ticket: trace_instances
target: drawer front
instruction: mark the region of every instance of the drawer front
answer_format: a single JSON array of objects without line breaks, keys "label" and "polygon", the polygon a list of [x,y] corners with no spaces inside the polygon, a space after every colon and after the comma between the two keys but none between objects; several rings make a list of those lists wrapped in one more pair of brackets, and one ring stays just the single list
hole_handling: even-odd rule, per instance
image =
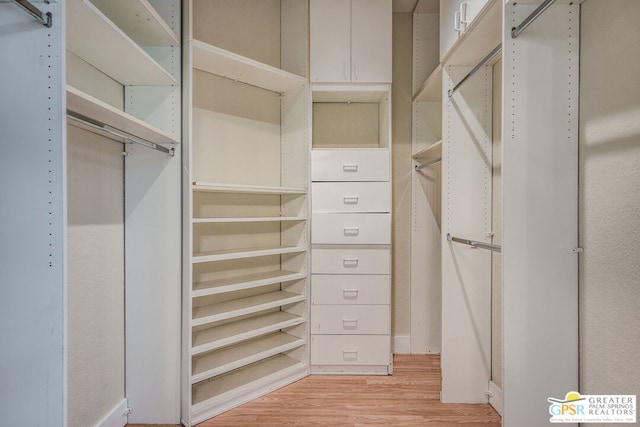
[{"label": "drawer front", "polygon": [[390,275],[313,275],[311,279],[311,286],[312,304],[390,304]]},{"label": "drawer front", "polygon": [[379,213],[390,212],[390,194],[391,186],[390,182],[337,182],[333,183],[323,182],[312,183],[312,208],[313,212],[350,212]]},{"label": "drawer front", "polygon": [[323,213],[314,213],[312,216],[312,243],[321,244],[390,244],[391,240],[390,232],[391,228],[391,214]]},{"label": "drawer front", "polygon": [[317,248],[312,248],[312,273],[321,274],[390,274],[390,249],[358,248]]},{"label": "drawer front", "polygon": [[389,305],[311,305],[311,334],[390,334],[390,328]]},{"label": "drawer front", "polygon": [[386,365],[390,363],[390,340],[389,336],[381,335],[364,335],[360,336],[342,335],[311,335],[311,364],[316,365]]},{"label": "drawer front", "polygon": [[371,150],[363,149],[358,150],[312,150],[311,155],[311,177],[312,181],[389,181],[390,175],[389,151],[385,149],[375,149]]}]

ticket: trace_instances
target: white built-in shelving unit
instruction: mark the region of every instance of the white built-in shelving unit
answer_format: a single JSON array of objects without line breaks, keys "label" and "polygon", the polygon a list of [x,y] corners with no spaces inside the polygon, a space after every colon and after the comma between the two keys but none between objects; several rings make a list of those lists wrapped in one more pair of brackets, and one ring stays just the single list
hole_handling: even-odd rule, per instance
[{"label": "white built-in shelving unit", "polygon": [[[67,123],[125,144],[123,196],[124,206],[125,256],[123,260],[125,275],[125,297],[123,302],[126,320],[123,347],[126,370],[126,389],[123,398],[128,398],[133,411],[125,420],[132,423],[178,422],[180,416],[179,395],[180,386],[179,367],[180,309],[178,284],[181,260],[180,237],[180,182],[181,154],[174,149],[181,141],[181,41],[180,1],[174,0],[68,0],[66,4],[66,51],[67,66],[66,91]],[[149,333],[161,324],[163,328],[162,336]],[[160,359],[155,352],[164,354]]]},{"label": "white built-in shelving unit", "polygon": [[[308,38],[308,3],[303,0],[272,2],[252,1],[255,16],[233,0],[220,0],[211,2],[191,1],[185,3],[185,13],[192,25],[187,30],[185,73],[188,82],[185,94],[186,118],[184,154],[184,278],[183,389],[182,420],[185,425],[196,424],[240,404],[308,375],[308,253],[309,129]],[[232,20],[232,26],[216,23],[216,19]],[[250,38],[245,35],[250,26],[253,34]]]}]

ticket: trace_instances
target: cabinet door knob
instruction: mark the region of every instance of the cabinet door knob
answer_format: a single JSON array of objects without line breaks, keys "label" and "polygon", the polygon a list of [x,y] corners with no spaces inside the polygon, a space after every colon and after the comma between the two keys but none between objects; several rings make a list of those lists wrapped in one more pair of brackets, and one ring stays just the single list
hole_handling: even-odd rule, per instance
[{"label": "cabinet door knob", "polygon": [[359,198],[358,196],[343,196],[343,203],[346,204],[350,204],[354,205],[358,204]]},{"label": "cabinet door knob", "polygon": [[345,236],[358,236],[359,232],[359,227],[349,227],[345,226],[343,229],[343,232]]},{"label": "cabinet door knob", "polygon": [[355,361],[357,360],[358,350],[343,349],[343,360],[348,361]]},{"label": "cabinet door knob", "polygon": [[343,289],[343,298],[346,299],[357,299],[358,297],[359,290],[357,289]]},{"label": "cabinet door knob", "polygon": [[358,262],[359,262],[358,258],[343,258],[343,266],[347,268],[354,268],[358,266]]},{"label": "cabinet door knob", "polygon": [[343,321],[343,328],[346,329],[357,329],[358,325],[358,319],[356,318],[343,318],[342,323]]},{"label": "cabinet door knob", "polygon": [[359,67],[357,62],[355,65],[355,80],[358,80],[359,78]]},{"label": "cabinet door knob", "polygon": [[358,172],[358,164],[343,164],[343,172]]}]

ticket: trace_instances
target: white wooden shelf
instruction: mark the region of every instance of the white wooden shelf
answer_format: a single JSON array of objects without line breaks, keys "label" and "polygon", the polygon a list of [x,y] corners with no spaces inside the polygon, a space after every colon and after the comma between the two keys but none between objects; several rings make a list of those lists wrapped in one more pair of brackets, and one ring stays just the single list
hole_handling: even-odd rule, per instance
[{"label": "white wooden shelf", "polygon": [[148,0],[91,0],[93,4],[99,8],[115,24],[140,46],[149,47],[156,47],[179,46],[180,42],[179,38],[171,28],[158,13]]},{"label": "white wooden shelf", "polygon": [[282,270],[273,271],[251,274],[205,282],[198,283],[194,283],[192,295],[193,298],[204,296],[213,295],[258,287],[278,283],[302,279],[306,277],[306,273],[301,273]]},{"label": "white wooden shelf", "polygon": [[273,246],[271,247],[262,247],[224,250],[205,252],[194,252],[192,260],[193,263],[198,263],[247,258],[294,253],[307,251],[307,248],[303,246]]},{"label": "white wooden shelf", "polygon": [[243,395],[249,390],[254,390],[274,384],[280,380],[295,376],[308,368],[305,364],[291,357],[281,354],[250,365],[240,370],[233,371],[213,380],[192,385],[192,425],[202,421],[207,417],[207,411],[221,404]]},{"label": "white wooden shelf", "polygon": [[304,345],[306,340],[281,332],[276,332],[271,334],[255,338],[232,346],[226,347],[220,350],[202,354],[193,357],[192,364],[193,373],[191,377],[191,383],[193,384],[228,372]]},{"label": "white wooden shelf", "polygon": [[202,330],[194,331],[193,333],[191,354],[195,355],[214,350],[256,337],[301,324],[305,322],[305,318],[282,311],[278,311],[270,313],[240,320]]},{"label": "white wooden shelf", "polygon": [[197,306],[193,308],[193,315],[192,326],[198,326],[223,320],[230,319],[241,316],[302,301],[306,299],[305,295],[296,294],[284,291],[276,291],[268,293],[204,306]]},{"label": "white wooden shelf", "polygon": [[423,83],[413,97],[413,101],[418,102],[440,102],[442,99],[442,66],[440,63],[431,74]]},{"label": "white wooden shelf", "polygon": [[228,184],[222,183],[198,182],[193,182],[193,191],[208,192],[235,193],[262,194],[278,194],[282,195],[291,194],[306,194],[307,190],[305,188],[293,187],[283,187],[251,185]]},{"label": "white wooden shelf", "polygon": [[502,41],[502,0],[489,0],[473,20],[466,31],[454,44],[441,60],[442,65],[454,65],[475,66],[492,50]]},{"label": "white wooden shelf", "polygon": [[179,143],[179,138],[150,125],[147,123],[120,110],[71,86],[67,85],[66,91],[67,103],[67,109],[101,123],[126,132],[132,135],[148,141],[161,144],[174,143]]},{"label": "white wooden shelf", "polygon": [[193,51],[193,68],[261,88],[280,93],[299,88],[309,82],[306,78],[254,60],[194,39],[192,43]]},{"label": "white wooden shelf", "polygon": [[312,102],[350,102],[373,103],[378,103],[383,101],[389,96],[390,84],[337,84],[315,83],[312,86]]},{"label": "white wooden shelf", "polygon": [[214,218],[193,218],[192,222],[194,223],[245,223],[268,222],[288,222],[305,221],[307,217],[227,217],[218,217]]},{"label": "white wooden shelf", "polygon": [[428,147],[413,154],[412,157],[413,159],[422,161],[440,159],[442,156],[442,141],[437,141]]},{"label": "white wooden shelf", "polygon": [[88,0],[69,0],[66,5],[67,9],[67,49],[85,61],[123,85],[140,85],[169,86],[178,85],[177,80],[160,65]]}]

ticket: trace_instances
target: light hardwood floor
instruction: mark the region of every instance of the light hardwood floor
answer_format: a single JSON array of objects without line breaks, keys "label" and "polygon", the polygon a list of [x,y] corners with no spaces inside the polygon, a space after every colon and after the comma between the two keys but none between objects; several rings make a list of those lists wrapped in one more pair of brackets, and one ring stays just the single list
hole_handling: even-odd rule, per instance
[{"label": "light hardwood floor", "polygon": [[442,427],[462,425],[466,426],[501,427],[501,418],[488,404],[442,404],[439,400],[441,379],[440,358],[436,355],[394,355],[394,374],[390,376],[338,376],[312,375],[286,387],[199,424],[198,427],[237,426],[330,426],[334,427],[343,426],[415,426]]}]

